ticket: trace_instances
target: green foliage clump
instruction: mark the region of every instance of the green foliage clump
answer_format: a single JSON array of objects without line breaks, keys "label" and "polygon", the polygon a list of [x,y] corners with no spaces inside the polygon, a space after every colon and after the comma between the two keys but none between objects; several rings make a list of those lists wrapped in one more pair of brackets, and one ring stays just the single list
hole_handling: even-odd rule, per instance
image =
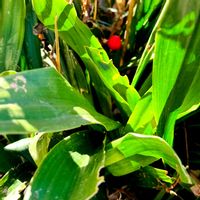
[{"label": "green foliage clump", "polygon": [[[18,2],[2,0],[0,7],[0,132],[0,199],[70,199],[74,200],[97,199],[133,199],[135,194],[123,185],[124,181],[131,189],[134,185],[159,190],[152,199],[171,198],[167,193],[182,197],[180,191],[190,190],[189,194],[198,196],[195,189],[199,180],[189,173],[176,152],[174,144],[176,123],[189,119],[194,112],[198,113],[200,102],[200,41],[199,37],[200,29],[200,2],[196,0],[192,1],[170,0],[137,1],[131,0],[129,6],[125,3],[104,1],[100,2],[95,1],[84,4],[77,0],[72,3],[64,0],[20,0]],[[104,41],[114,34],[120,35],[123,47],[114,51],[108,47]],[[120,189],[113,191],[112,180],[118,180]]]}]

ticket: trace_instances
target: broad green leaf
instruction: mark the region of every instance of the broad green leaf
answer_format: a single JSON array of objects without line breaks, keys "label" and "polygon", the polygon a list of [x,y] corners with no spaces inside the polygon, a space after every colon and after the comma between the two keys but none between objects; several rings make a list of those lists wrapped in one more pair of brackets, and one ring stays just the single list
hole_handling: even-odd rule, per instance
[{"label": "broad green leaf", "polygon": [[[101,45],[97,38],[93,35],[89,28],[81,22],[77,16],[76,11],[73,5],[64,0],[32,0],[33,6],[34,9],[39,19],[43,22],[46,27],[50,29],[54,29],[55,18],[57,15],[58,21],[58,30],[60,35],[70,47],[72,47],[78,54],[80,56],[84,55],[86,53],[85,46],[98,48],[102,49]],[[106,61],[109,61],[107,54],[104,51],[104,59],[106,59]]]},{"label": "broad green leaf", "polygon": [[[199,34],[199,1],[192,2],[190,1],[184,1],[184,5],[181,1],[167,1],[158,21],[150,37],[133,80],[132,85],[135,86],[138,82],[154,51],[154,41],[156,40],[153,69],[153,106],[155,113],[156,124],[159,120],[158,134],[163,137],[172,145],[173,141],[173,132],[176,119],[182,117],[198,108],[200,101],[198,80],[200,79],[199,64]],[[172,16],[171,12],[173,9],[174,11]],[[162,114],[161,118],[159,122],[161,112]]]},{"label": "broad green leaf", "polygon": [[62,41],[60,51],[63,52],[66,64],[63,70],[64,71],[66,76],[67,76],[67,79],[72,86],[78,90],[82,94],[92,102],[92,98],[91,96],[89,87],[87,82],[86,77],[77,59],[74,54],[74,53],[67,45],[64,41]]},{"label": "broad green leaf", "polygon": [[136,105],[129,119],[125,128],[124,132],[129,132],[131,131],[139,133],[148,134],[154,134],[156,125],[153,114],[152,101],[152,94],[150,93],[148,93],[142,97]]},{"label": "broad green leaf", "polygon": [[90,199],[98,190],[98,185],[103,181],[103,177],[99,177],[99,173],[100,169],[104,166],[104,149],[102,145],[95,147],[93,141],[91,141],[86,131],[81,133],[76,133],[70,136],[63,140],[54,147],[47,156],[42,163],[36,172],[30,185],[25,195],[25,200],[32,200],[36,198],[46,200],[50,199],[69,200],[81,200]]},{"label": "broad green leaf", "polygon": [[116,176],[120,176],[134,171],[139,169],[140,167],[144,167],[161,158],[164,162],[177,171],[181,181],[184,183],[192,184],[190,178],[185,168],[182,164],[179,158],[173,149],[169,145],[166,141],[159,137],[133,133],[128,133],[123,137],[116,140],[112,142],[107,146],[106,155],[106,161],[105,165],[109,168],[108,169],[111,173]]},{"label": "broad green leaf", "polygon": [[32,70],[0,78],[0,133],[21,133],[44,132],[54,132],[63,130],[67,130],[79,127],[83,125],[95,124],[99,124],[103,126],[108,130],[116,129],[119,125],[117,122],[111,120],[96,112],[92,105],[79,93],[73,89],[65,79],[53,68],[40,69]]},{"label": "broad green leaf", "polygon": [[[155,118],[158,123],[159,120],[158,130],[158,134],[164,137],[172,146],[173,140],[173,131],[175,122],[178,117],[179,113],[183,113],[200,103],[200,93],[199,95],[200,86],[199,82],[200,78],[200,41],[199,37],[200,29],[199,25],[200,21],[200,4],[199,0],[193,1],[170,0],[166,2],[165,7],[158,24],[158,29],[156,33],[155,44],[155,56],[153,66],[153,74],[152,78],[153,84],[153,104],[155,112]],[[175,12],[171,12],[172,8]]]},{"label": "broad green leaf", "polygon": [[23,48],[24,54],[26,61],[26,62],[28,69],[30,69],[39,68],[43,66],[40,50],[41,47],[40,42],[36,35],[33,34],[33,28],[37,23],[37,19],[36,15],[33,10],[31,0],[26,0],[26,9],[25,28],[24,39]]},{"label": "broad green leaf", "polygon": [[[182,5],[182,1],[178,1],[168,0],[165,6],[165,11],[162,16],[159,22],[159,28],[156,34],[155,56],[153,70],[153,85],[154,83],[153,91],[153,95],[156,112],[155,111],[156,120],[158,120],[163,108],[165,105],[171,91],[175,85],[177,80],[177,76],[181,76],[183,82],[182,83],[181,92],[179,95],[181,95],[182,91],[186,90],[184,86],[188,89],[188,85],[191,85],[191,81],[194,77],[193,73],[195,73],[199,71],[197,55],[198,56],[197,52],[199,51],[198,44],[200,40],[198,38],[198,29],[199,15],[199,1],[192,2],[188,0],[183,3]],[[171,13],[172,7],[175,12],[169,18],[169,12]],[[183,76],[187,74],[187,78]],[[183,12],[183,7],[185,8]],[[197,65],[194,67],[192,66]]]},{"label": "broad green leaf", "polygon": [[[112,62],[113,61],[108,61],[107,63],[103,61],[103,54],[99,50],[95,48],[92,48],[86,47],[89,56],[86,61],[88,64],[89,71],[94,83],[94,87],[95,87],[97,91],[102,92],[104,87],[105,89],[106,87],[105,94],[107,90],[115,100],[118,105],[118,106],[124,113],[126,117],[130,115],[131,114],[131,110],[134,106],[130,107],[132,102],[135,106],[136,102],[140,99],[139,95],[135,89],[131,90],[129,84],[127,77],[122,78],[118,71],[114,66]],[[130,100],[130,99],[134,101],[131,102]]]},{"label": "broad green leaf", "polygon": [[[102,47],[98,39],[94,36],[90,30],[77,16],[75,9],[73,5],[68,3],[64,0],[41,0],[33,0],[34,8],[39,18],[48,28],[53,29],[56,15],[58,18],[58,30],[61,38],[80,56],[88,70],[90,74],[92,80],[98,93],[107,96],[109,91],[110,94],[116,101],[120,107],[126,118],[130,115],[132,107],[135,102],[132,102],[132,105],[127,101],[131,99],[139,100],[139,96],[136,91],[129,92],[130,85],[127,77],[121,75],[110,60],[106,52]],[[126,94],[129,93],[127,98]]]},{"label": "broad green leaf", "polygon": [[1,23],[0,30],[0,72],[11,69],[14,70],[17,68],[17,65],[20,55],[23,42],[25,25],[24,24],[26,8],[25,7],[25,0],[19,0],[17,3],[14,1],[1,0],[0,5],[0,25]]},{"label": "broad green leaf", "polygon": [[[145,167],[158,160],[158,159],[152,156],[150,156],[136,155],[138,154],[131,156],[127,158],[124,158],[120,160],[113,164],[112,164],[107,167],[110,172],[113,176],[121,176],[126,175],[130,173],[134,172],[138,170],[142,167]],[[116,156],[117,154],[114,155],[114,152],[113,155],[114,156]]]}]

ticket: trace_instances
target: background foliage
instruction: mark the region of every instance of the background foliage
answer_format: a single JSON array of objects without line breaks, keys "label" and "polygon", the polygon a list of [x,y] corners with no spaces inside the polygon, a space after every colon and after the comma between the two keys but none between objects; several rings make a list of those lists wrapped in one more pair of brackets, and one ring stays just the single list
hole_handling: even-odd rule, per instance
[{"label": "background foliage", "polygon": [[[64,0],[20,0],[18,2],[2,0],[0,4],[0,117],[0,199],[137,199],[185,199],[199,199],[199,142],[194,139],[199,129],[200,79],[200,41],[199,37],[200,5],[199,0],[171,0],[113,1],[82,1],[76,0],[72,3]],[[123,47],[115,51],[109,48],[106,43],[113,34],[121,37]]]}]

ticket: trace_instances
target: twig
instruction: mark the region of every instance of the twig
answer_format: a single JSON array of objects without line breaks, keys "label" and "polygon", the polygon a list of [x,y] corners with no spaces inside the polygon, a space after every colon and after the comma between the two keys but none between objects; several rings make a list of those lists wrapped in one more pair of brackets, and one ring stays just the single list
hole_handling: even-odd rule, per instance
[{"label": "twig", "polygon": [[97,15],[97,10],[98,4],[98,0],[94,0],[94,11],[93,20],[96,21]]},{"label": "twig", "polygon": [[129,40],[129,39],[131,24],[133,16],[133,10],[137,2],[137,0],[130,0],[130,3],[128,13],[126,28],[125,35],[124,43],[122,52],[122,56],[120,62],[120,66],[124,65],[123,64],[124,57],[126,52]]},{"label": "twig", "polygon": [[55,36],[56,50],[56,67],[59,73],[60,72],[61,72],[60,56],[59,38],[58,29],[57,23],[58,19],[57,15],[56,14],[55,19]]},{"label": "twig", "polygon": [[186,155],[186,164],[189,168],[189,155],[188,142],[188,135],[185,122],[184,123],[184,131],[185,141]]}]

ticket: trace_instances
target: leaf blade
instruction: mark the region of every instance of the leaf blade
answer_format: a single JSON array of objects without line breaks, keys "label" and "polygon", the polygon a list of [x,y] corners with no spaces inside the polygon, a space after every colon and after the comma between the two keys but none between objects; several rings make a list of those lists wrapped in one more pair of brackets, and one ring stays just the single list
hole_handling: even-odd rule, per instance
[{"label": "leaf blade", "polygon": [[99,171],[104,165],[104,153],[103,146],[101,146],[95,150],[95,148],[91,145],[89,140],[88,133],[77,133],[70,136],[59,143],[55,146],[45,159],[37,171],[33,178],[29,191],[26,192],[24,200],[29,199],[29,200],[37,198],[46,200],[54,197],[54,199],[74,199],[72,200],[88,199],[94,195],[97,191],[98,185],[103,181],[102,177],[99,177]]},{"label": "leaf blade", "polygon": [[[200,77],[200,72],[199,68],[200,64],[199,60],[200,44],[200,40],[198,36],[200,32],[199,25],[200,7],[199,1],[192,2],[190,1],[184,1],[184,5],[181,1],[174,1],[172,0],[167,2],[162,16],[158,24],[158,29],[156,34],[155,49],[155,56],[153,66],[153,94],[153,102],[155,118],[158,123],[158,134],[166,139],[171,146],[173,143],[173,132],[175,121],[181,113],[188,113],[192,107],[200,103],[200,96],[199,94],[200,86],[197,81]],[[169,17],[172,7],[176,12]]]},{"label": "leaf blade", "polygon": [[[118,123],[96,112],[92,105],[80,94],[72,88],[66,80],[53,68],[45,68],[43,69],[39,69],[23,72],[13,75],[0,78],[1,87],[0,88],[1,93],[0,98],[1,105],[0,106],[0,131],[3,133],[20,133],[43,132],[54,132],[63,130],[67,130],[90,124],[101,124],[108,130],[118,127]],[[38,81],[41,87],[38,89]]]},{"label": "leaf blade", "polygon": [[18,61],[20,56],[22,46],[23,42],[25,25],[25,15],[26,9],[24,0],[20,0],[17,4],[13,1],[10,1],[2,0],[0,10],[0,25],[1,23],[0,30],[0,72],[4,71],[5,70],[16,70]]},{"label": "leaf blade", "polygon": [[[176,170],[179,175],[182,182],[186,183],[191,184],[191,180],[185,168],[182,164],[179,158],[173,149],[169,145],[166,141],[161,138],[156,136],[139,134],[133,133],[128,133],[123,137],[112,142],[107,147],[106,156],[106,160],[105,164],[112,173],[118,176],[124,175],[128,172],[129,173],[138,169],[142,166],[144,167],[161,158],[163,159],[165,163]],[[126,169],[120,168],[123,164],[123,160],[124,158],[127,165],[128,170],[126,173]],[[116,166],[119,161],[119,167]]]}]

